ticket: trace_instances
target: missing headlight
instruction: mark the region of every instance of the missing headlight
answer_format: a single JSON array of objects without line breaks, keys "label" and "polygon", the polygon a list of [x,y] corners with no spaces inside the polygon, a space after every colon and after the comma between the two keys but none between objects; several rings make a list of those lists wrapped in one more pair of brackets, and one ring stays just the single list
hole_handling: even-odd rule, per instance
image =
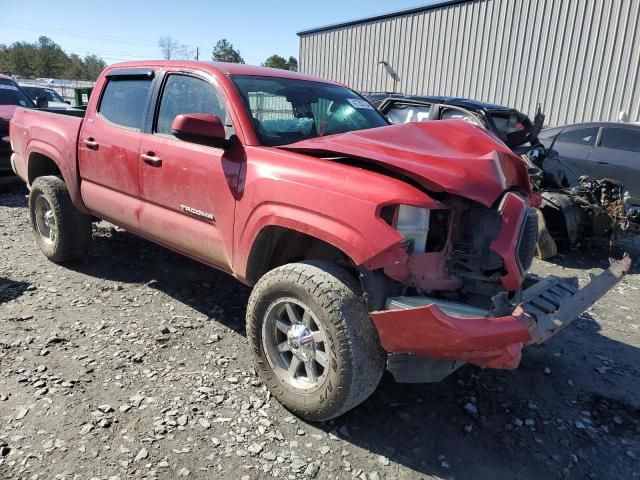
[{"label": "missing headlight", "polygon": [[449,226],[450,212],[447,210],[431,210],[428,233],[427,237],[426,250],[428,252],[440,252],[446,247],[449,231]]}]

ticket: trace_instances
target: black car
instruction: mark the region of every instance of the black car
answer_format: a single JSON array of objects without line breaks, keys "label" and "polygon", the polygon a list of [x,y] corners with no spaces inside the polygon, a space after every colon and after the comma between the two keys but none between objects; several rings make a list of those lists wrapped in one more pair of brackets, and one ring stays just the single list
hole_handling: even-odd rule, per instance
[{"label": "black car", "polygon": [[411,96],[394,93],[364,93],[365,98],[394,124],[418,121],[425,121],[455,119],[465,120],[484,128],[493,133],[516,153],[523,154],[535,147],[539,146],[538,135],[544,123],[544,116],[539,110],[533,122],[524,114],[515,109],[507,107],[465,98],[442,96]]},{"label": "black car", "polygon": [[[544,199],[540,210],[545,221],[540,223],[538,254],[541,258],[550,258],[557,252],[554,238],[573,247],[588,241],[591,237],[609,235],[617,229],[626,229],[637,222],[622,209],[623,185],[609,180],[575,176],[574,182],[567,182],[563,175],[566,169],[556,150],[563,147],[565,137],[578,137],[578,141],[591,144],[590,152],[596,144],[597,129],[584,137],[570,126],[566,135],[560,134],[555,145],[551,145],[562,129],[541,130],[545,119],[539,107],[533,122],[524,114],[515,109],[465,98],[438,96],[409,96],[393,93],[368,93],[363,96],[393,123],[457,119],[468,121],[493,133],[517,154],[521,155],[528,164],[533,184]],[[597,175],[595,169],[588,172]]]},{"label": "black car", "polygon": [[567,126],[544,129],[540,134],[540,141],[557,154],[557,162],[546,162],[545,169],[553,172],[563,184],[570,186],[578,185],[580,177],[585,175],[596,178],[611,178],[622,182],[630,195],[630,202],[636,204],[640,203],[640,124],[604,122],[570,124]]}]

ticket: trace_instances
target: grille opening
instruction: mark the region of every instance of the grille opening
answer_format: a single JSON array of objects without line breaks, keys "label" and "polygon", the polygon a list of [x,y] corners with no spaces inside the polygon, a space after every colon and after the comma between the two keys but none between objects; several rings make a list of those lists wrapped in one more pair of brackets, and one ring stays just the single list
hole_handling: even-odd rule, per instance
[{"label": "grille opening", "polygon": [[535,255],[538,235],[538,218],[535,209],[529,208],[525,217],[518,242],[517,251],[517,255],[518,263],[523,273],[528,271],[531,267]]},{"label": "grille opening", "polygon": [[429,221],[429,229],[426,244],[426,252],[439,252],[443,250],[447,242],[449,231],[449,226],[450,212],[447,210],[432,210]]}]

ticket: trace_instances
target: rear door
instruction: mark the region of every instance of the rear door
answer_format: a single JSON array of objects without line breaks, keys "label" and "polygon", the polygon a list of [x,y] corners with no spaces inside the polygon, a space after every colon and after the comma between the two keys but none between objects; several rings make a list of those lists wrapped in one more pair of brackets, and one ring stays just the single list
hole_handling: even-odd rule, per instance
[{"label": "rear door", "polygon": [[152,127],[141,143],[139,164],[140,169],[142,208],[140,219],[142,230],[156,241],[204,262],[229,271],[231,263],[231,250],[235,209],[235,186],[242,161],[234,159],[223,149],[194,143],[176,138],[170,130],[176,115],[192,113],[208,113],[220,117],[227,127],[227,138],[234,133],[226,105],[221,93],[209,78],[196,73],[167,71],[164,75]]},{"label": "rear door", "polygon": [[105,87],[94,113],[88,113],[79,136],[78,145],[80,172],[82,179],[81,187],[84,201],[87,208],[100,216],[124,227],[135,229],[139,229],[139,149],[142,136],[142,130],[151,96],[153,72],[149,70],[115,70],[107,75]]},{"label": "rear door", "polygon": [[640,199],[640,129],[635,129],[631,127],[617,126],[613,127],[604,127],[598,145],[593,151],[589,158],[594,176],[611,178],[622,182],[626,188],[634,198]]}]

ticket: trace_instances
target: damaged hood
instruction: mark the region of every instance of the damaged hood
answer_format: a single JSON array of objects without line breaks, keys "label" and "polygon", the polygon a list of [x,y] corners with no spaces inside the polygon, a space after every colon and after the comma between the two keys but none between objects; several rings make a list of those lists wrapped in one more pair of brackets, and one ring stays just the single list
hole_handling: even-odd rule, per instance
[{"label": "damaged hood", "polygon": [[491,207],[505,190],[514,188],[530,193],[530,181],[524,161],[513,153],[501,142],[480,128],[459,120],[446,121],[407,123],[314,138],[279,147],[288,150],[322,157],[345,156],[372,162],[411,178],[428,190],[436,192],[446,192],[470,199]]}]

